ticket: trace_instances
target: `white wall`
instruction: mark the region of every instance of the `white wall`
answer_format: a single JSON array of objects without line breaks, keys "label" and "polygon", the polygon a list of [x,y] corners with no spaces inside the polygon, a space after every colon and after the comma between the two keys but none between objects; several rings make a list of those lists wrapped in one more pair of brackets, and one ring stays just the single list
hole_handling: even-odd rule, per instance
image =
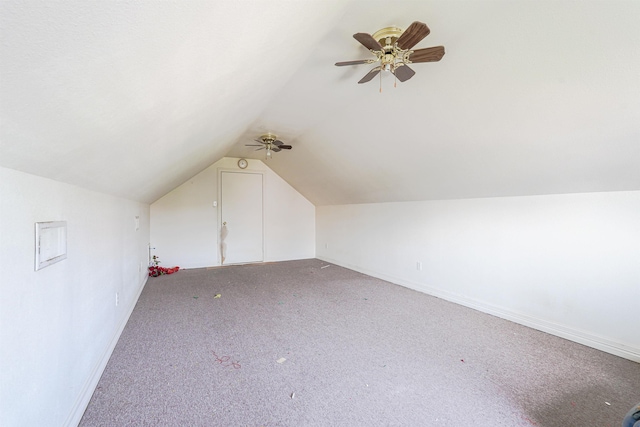
[{"label": "white wall", "polygon": [[[146,280],[149,231],[149,206],[0,167],[0,367],[0,424],[7,426],[49,426],[76,425],[82,415],[119,335]],[[35,222],[67,220],[67,259],[34,272]],[[135,216],[140,216],[140,229],[135,231]],[[115,293],[119,292],[119,305],[115,303]]]},{"label": "white wall", "polygon": [[[213,202],[218,200],[218,170],[230,170],[239,171],[236,158],[223,158],[155,202],[151,206],[151,244],[165,268],[177,265],[183,268],[196,268],[220,265],[219,241],[218,207],[213,207]],[[264,259],[266,262],[310,258],[315,257],[315,207],[260,160],[249,159],[248,171],[260,171],[264,173]]]},{"label": "white wall", "polygon": [[[317,256],[322,259],[537,328],[640,362],[640,333],[637,303],[640,299],[640,191],[539,196],[332,206],[316,207]],[[422,271],[417,270],[417,262],[422,262]]]}]

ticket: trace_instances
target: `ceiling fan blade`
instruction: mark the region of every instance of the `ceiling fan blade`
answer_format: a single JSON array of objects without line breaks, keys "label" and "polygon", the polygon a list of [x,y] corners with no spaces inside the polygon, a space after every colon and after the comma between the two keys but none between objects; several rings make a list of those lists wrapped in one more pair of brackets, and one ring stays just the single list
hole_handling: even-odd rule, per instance
[{"label": "ceiling fan blade", "polygon": [[245,146],[254,147],[259,147],[264,145],[262,144],[245,144]]},{"label": "ceiling fan blade", "polygon": [[265,147],[261,147],[255,150],[253,151],[259,151],[265,149]]},{"label": "ceiling fan blade", "polygon": [[397,67],[393,71],[396,77],[402,82],[403,82],[409,79],[415,75],[415,71],[406,65],[401,65]]},{"label": "ceiling fan blade", "polygon": [[277,152],[281,151],[281,148],[276,146],[275,146],[271,148],[272,151]]},{"label": "ceiling fan blade", "polygon": [[370,62],[370,60],[355,60],[353,61],[338,62],[334,64],[337,66],[344,66],[355,65],[364,64]]},{"label": "ceiling fan blade", "polygon": [[275,140],[272,144],[276,146],[280,146],[283,145],[283,142],[279,140]]},{"label": "ceiling fan blade", "polygon": [[357,33],[352,36],[368,49],[373,50],[381,51],[382,47],[378,41],[373,38],[370,34],[364,33]]},{"label": "ceiling fan blade", "polygon": [[426,48],[416,50],[408,56],[411,63],[430,62],[435,62],[440,60],[444,55],[445,51],[443,46],[438,46],[434,47]]},{"label": "ceiling fan blade", "polygon": [[278,147],[281,149],[287,149],[289,150],[293,147],[290,145],[282,145]]},{"label": "ceiling fan blade", "polygon": [[371,80],[380,72],[381,68],[379,67],[375,67],[358,82],[360,84],[368,82]]},{"label": "ceiling fan blade", "polygon": [[427,25],[419,21],[415,21],[407,28],[397,40],[397,46],[404,50],[409,49],[414,46],[427,36],[431,32]]}]

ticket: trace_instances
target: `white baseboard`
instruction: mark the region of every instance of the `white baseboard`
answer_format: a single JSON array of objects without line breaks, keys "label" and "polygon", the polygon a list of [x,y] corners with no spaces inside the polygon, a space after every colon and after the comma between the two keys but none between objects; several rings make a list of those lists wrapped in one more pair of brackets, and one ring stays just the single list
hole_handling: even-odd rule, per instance
[{"label": "white baseboard", "polygon": [[330,258],[317,256],[322,261],[328,262],[402,286],[421,292],[498,317],[584,345],[636,362],[640,363],[640,348],[638,348],[621,343],[581,330],[552,322],[525,314],[489,304],[485,302],[469,298],[420,283],[397,278],[373,271],[337,261]]},{"label": "white baseboard", "polygon": [[142,291],[148,280],[148,274],[144,278],[141,282],[138,290],[120,324],[114,334],[108,347],[88,378],[80,393],[72,410],[63,425],[66,427],[75,427],[79,424],[100,379],[124,328],[125,328],[130,316],[134,309]]}]

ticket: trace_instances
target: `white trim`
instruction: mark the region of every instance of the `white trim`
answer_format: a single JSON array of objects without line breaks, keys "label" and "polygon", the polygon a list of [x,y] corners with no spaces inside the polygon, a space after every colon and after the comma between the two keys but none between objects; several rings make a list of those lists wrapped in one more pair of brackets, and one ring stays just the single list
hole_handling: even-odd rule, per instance
[{"label": "white trim", "polygon": [[69,415],[63,425],[70,427],[76,427],[80,422],[85,412],[93,394],[120,337],[127,323],[148,280],[148,274],[146,274],[135,297],[132,301],[128,309],[127,313],[123,318],[110,343],[102,357],[96,365],[84,385]]},{"label": "white trim", "polygon": [[339,262],[330,258],[317,256],[322,261],[328,262],[402,286],[464,306],[498,317],[581,344],[633,361],[640,363],[640,349],[631,345],[616,342],[595,334],[539,318],[534,317],[483,302],[420,283],[401,279],[352,265]]}]

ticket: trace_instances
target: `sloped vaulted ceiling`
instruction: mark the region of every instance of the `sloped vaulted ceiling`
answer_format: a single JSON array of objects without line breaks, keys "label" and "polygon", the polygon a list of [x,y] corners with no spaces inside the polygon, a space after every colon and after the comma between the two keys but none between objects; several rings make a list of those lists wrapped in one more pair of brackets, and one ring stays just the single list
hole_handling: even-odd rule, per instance
[{"label": "sloped vaulted ceiling", "polygon": [[[0,82],[1,106],[0,165],[149,203],[223,156],[264,158],[243,145],[268,130],[276,133],[294,148],[265,162],[316,205],[329,204],[503,196],[640,189],[640,31],[640,2],[626,1],[421,1],[345,1],[61,2],[0,2],[1,45]],[[351,37],[356,32],[372,32],[390,25],[405,27],[415,20],[426,22],[432,33],[416,47],[444,45],[447,52],[441,62],[412,65],[417,75],[394,88],[390,75],[374,81],[358,86],[357,82],[371,66],[334,67],[336,61],[366,58],[369,53]]]},{"label": "sloped vaulted ceiling", "polygon": [[1,104],[0,165],[132,199],[150,203],[222,157],[302,63],[312,48],[342,13],[344,5],[340,2],[249,1],[82,1],[0,1],[0,85]]}]

